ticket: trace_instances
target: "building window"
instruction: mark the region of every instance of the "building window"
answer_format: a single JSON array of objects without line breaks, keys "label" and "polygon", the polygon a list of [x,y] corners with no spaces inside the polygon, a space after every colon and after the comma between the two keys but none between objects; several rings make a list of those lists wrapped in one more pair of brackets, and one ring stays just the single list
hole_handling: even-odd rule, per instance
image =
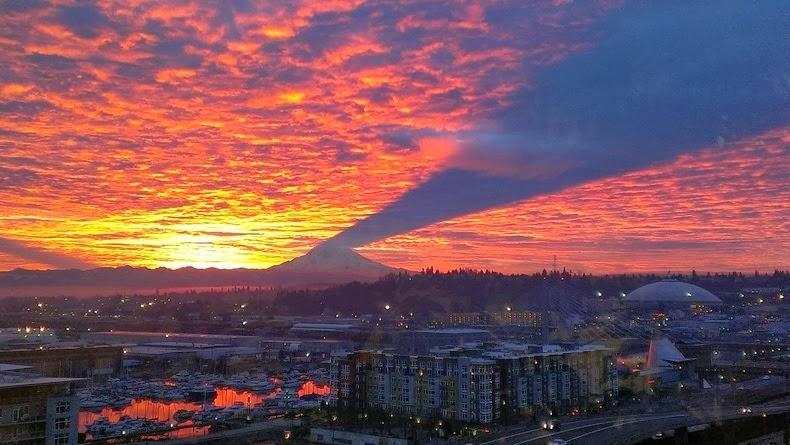
[{"label": "building window", "polygon": [[29,415],[29,405],[20,405],[22,406],[15,407],[12,414],[12,419],[15,423],[21,420],[26,420]]},{"label": "building window", "polygon": [[60,418],[55,421],[55,428],[58,430],[68,429],[70,425],[70,420],[67,418]]},{"label": "building window", "polygon": [[71,406],[70,402],[66,401],[61,401],[56,404],[55,412],[58,414],[68,413],[70,410]]},{"label": "building window", "polygon": [[69,440],[69,436],[60,436],[55,439],[55,444],[58,445],[69,445],[70,441]]}]

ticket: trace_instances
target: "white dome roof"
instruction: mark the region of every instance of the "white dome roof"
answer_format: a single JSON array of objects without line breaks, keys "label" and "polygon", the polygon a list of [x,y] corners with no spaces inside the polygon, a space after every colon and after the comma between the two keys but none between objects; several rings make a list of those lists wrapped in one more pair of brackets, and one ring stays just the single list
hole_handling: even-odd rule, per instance
[{"label": "white dome roof", "polygon": [[721,304],[722,302],[719,298],[710,292],[698,286],[680,281],[668,279],[648,284],[638,288],[628,294],[624,299],[625,302],[636,303],[672,303],[695,304],[707,304],[712,305]]}]

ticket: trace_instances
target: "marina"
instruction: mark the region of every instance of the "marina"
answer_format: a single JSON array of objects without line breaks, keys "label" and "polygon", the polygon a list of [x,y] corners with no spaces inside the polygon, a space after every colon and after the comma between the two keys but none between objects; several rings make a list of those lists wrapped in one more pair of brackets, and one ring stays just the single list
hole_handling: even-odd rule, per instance
[{"label": "marina", "polygon": [[112,379],[102,388],[83,388],[78,394],[81,401],[81,410],[79,414],[79,433],[84,435],[86,441],[143,436],[153,439],[172,439],[206,435],[218,426],[226,427],[230,424],[275,418],[291,413],[317,408],[327,403],[331,393],[326,370],[315,369],[304,373],[293,371],[284,375],[252,374],[246,373],[230,376],[222,376],[181,371],[167,379],[144,380],[136,379]]}]

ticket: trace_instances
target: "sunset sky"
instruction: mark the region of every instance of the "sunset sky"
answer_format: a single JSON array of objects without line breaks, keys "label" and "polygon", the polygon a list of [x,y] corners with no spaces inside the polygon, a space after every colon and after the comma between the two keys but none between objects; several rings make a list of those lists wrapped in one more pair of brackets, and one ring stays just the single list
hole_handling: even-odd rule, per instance
[{"label": "sunset sky", "polygon": [[350,247],[375,260],[403,268],[491,268],[505,272],[529,272],[549,267],[555,254],[560,265],[584,272],[770,270],[790,267],[790,38],[790,16],[783,1],[637,2],[603,1],[418,2],[310,1],[155,1],[59,2],[0,0],[0,270],[109,266],[263,268],[294,258],[327,240]]}]

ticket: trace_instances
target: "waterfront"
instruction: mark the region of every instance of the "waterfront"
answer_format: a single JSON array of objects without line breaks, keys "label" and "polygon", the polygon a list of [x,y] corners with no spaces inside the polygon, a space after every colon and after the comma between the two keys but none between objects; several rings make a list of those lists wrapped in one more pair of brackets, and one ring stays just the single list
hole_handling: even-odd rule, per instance
[{"label": "waterfront", "polygon": [[[89,431],[89,427],[99,422],[115,425],[134,420],[145,420],[157,422],[167,427],[167,431],[145,435],[154,439],[171,439],[193,437],[208,434],[211,430],[211,425],[196,425],[192,419],[183,420],[178,418],[178,414],[191,412],[196,413],[208,411],[215,412],[233,410],[250,416],[255,408],[260,408],[268,401],[272,403],[284,390],[278,387],[266,394],[224,386],[217,386],[213,399],[200,402],[185,400],[167,401],[150,398],[134,398],[127,406],[119,407],[105,406],[98,411],[81,410],[79,414],[79,432],[86,434],[86,440],[97,439]],[[298,399],[314,395],[327,397],[330,393],[330,386],[319,384],[312,380],[306,380],[295,393]],[[117,428],[120,435],[126,434],[122,428]]]}]

